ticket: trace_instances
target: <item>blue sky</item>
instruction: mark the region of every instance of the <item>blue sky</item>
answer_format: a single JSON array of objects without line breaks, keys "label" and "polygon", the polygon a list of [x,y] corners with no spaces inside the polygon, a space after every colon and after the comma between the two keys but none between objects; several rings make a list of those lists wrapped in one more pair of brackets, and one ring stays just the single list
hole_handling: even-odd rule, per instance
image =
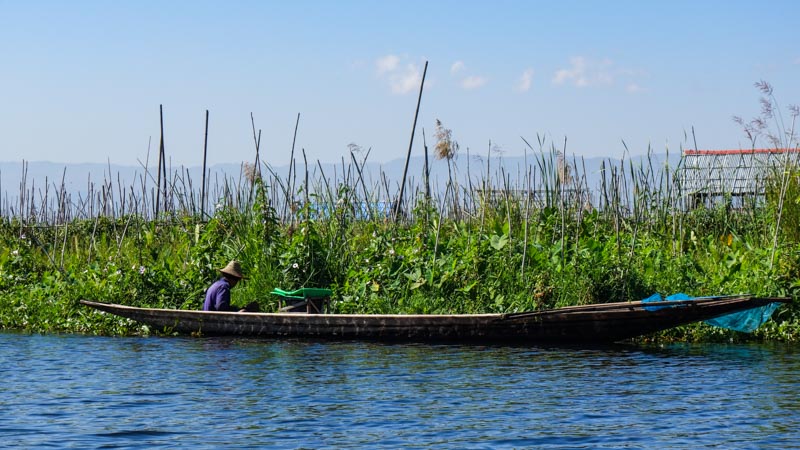
[{"label": "blue sky", "polygon": [[423,63],[430,61],[413,154],[421,154],[423,128],[431,148],[436,118],[451,129],[463,152],[486,154],[490,142],[507,155],[520,155],[525,147],[520,135],[533,143],[539,135],[576,155],[620,157],[626,143],[631,154],[693,147],[692,126],[700,148],[748,148],[749,142],[731,118],[734,114],[748,119],[760,114],[759,93],[752,85],[761,79],[772,83],[781,109],[800,102],[799,2],[689,1],[414,1],[392,2],[364,1],[225,2],[181,1],[0,1],[0,161],[107,162],[136,165],[147,157],[149,141],[152,161],[159,141],[158,108],[164,105],[167,155],[176,164],[201,165],[205,109],[210,110],[209,164],[253,160],[254,150],[250,113],[262,135],[262,158],[277,166],[288,162],[296,116],[301,113],[297,144],[311,160],[338,161],[353,143],[372,150],[370,161],[386,161],[406,155]]}]

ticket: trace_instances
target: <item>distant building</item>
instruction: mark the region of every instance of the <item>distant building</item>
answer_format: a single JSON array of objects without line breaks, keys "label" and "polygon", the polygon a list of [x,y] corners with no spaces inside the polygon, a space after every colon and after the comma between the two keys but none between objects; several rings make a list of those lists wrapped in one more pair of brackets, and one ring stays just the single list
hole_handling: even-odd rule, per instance
[{"label": "distant building", "polygon": [[589,199],[588,190],[579,190],[574,188],[546,189],[490,189],[486,190],[479,188],[475,188],[472,192],[473,198],[490,205],[500,205],[507,201],[512,201],[523,206],[528,206],[533,208],[556,207],[566,206],[571,207],[579,206],[585,210],[589,210],[593,208]]},{"label": "distant building", "polygon": [[712,206],[721,202],[727,202],[733,207],[741,207],[752,202],[763,202],[768,180],[784,174],[784,168],[798,165],[799,148],[789,149],[714,150],[685,150],[678,171],[676,179],[687,208],[695,208],[701,206]]}]

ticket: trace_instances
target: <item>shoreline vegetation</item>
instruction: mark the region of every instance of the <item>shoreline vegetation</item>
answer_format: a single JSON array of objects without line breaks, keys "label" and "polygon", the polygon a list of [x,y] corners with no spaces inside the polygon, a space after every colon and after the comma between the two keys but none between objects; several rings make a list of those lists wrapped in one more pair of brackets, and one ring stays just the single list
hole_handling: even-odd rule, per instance
[{"label": "shoreline vegetation", "polygon": [[[780,167],[766,181],[765,195],[745,199],[734,207],[730,200],[689,208],[674,167],[626,161],[602,166],[600,186],[588,186],[580,159],[569,160],[552,144],[527,145],[526,163],[513,178],[504,168],[490,168],[491,150],[482,164],[462,157],[450,131],[438,123],[433,157],[447,166],[447,179],[433,184],[429,178],[428,149],[425,143],[426,165],[418,181],[396,180],[363,171],[369,152],[354,146],[335,173],[325,173],[320,164],[309,166],[304,153],[299,169],[293,149],[289,176],[282,178],[259,160],[257,138],[255,163],[243,163],[240,177],[217,181],[214,190],[178,171],[170,174],[160,164],[156,173],[146,172],[135,186],[121,186],[108,179],[76,201],[61,187],[49,192],[22,186],[18,208],[0,213],[0,329],[45,333],[73,332],[109,335],[160,334],[157,330],[82,307],[80,299],[147,307],[201,309],[204,290],[230,259],[240,260],[249,279],[231,292],[236,306],[258,301],[262,311],[277,311],[279,299],[268,294],[274,288],[326,287],[333,290],[331,306],[333,313],[459,313],[516,312],[585,304],[640,300],[651,295],[683,292],[695,296],[742,294],[797,297],[800,290],[800,172],[795,165]],[[779,308],[769,322],[750,336],[701,324],[687,325],[643,340],[797,342],[800,338],[800,310],[795,303]],[[207,192],[221,193],[211,205],[206,203]]]},{"label": "shoreline vegetation", "polygon": [[[263,311],[276,311],[279,300],[267,294],[274,288],[329,287],[334,290],[332,311],[342,313],[455,313],[514,312],[602,302],[639,300],[655,293],[685,292],[697,296],[748,293],[763,296],[797,296],[800,250],[796,227],[800,216],[800,205],[784,201],[780,215],[778,194],[798,196],[798,173],[793,172],[787,189],[773,184],[764,201],[733,209],[727,205],[684,209],[670,168],[611,166],[600,194],[593,197],[582,183],[577,160],[569,164],[557,151],[532,153],[529,171],[521,184],[487,188],[510,178],[501,173],[464,185],[450,178],[443,191],[426,196],[426,186],[415,186],[409,199],[398,208],[387,193],[388,182],[369,185],[361,175],[356,152],[337,179],[305,176],[297,189],[290,180],[261,175],[246,163],[239,182],[227,181],[211,215],[204,217],[192,210],[197,198],[173,189],[160,198],[153,188],[137,194],[133,188],[117,189],[109,182],[91,200],[95,218],[75,218],[77,213],[25,205],[30,215],[3,218],[0,224],[0,328],[33,332],[74,332],[114,335],[160,333],[135,323],[88,310],[77,303],[82,298],[136,306],[200,309],[204,290],[229,259],[240,259],[250,279],[233,291],[234,305],[257,301]],[[656,339],[796,341],[800,335],[800,317],[794,304],[779,308],[772,320],[751,336],[696,324],[661,334]],[[163,202],[157,217],[147,219],[153,200]],[[64,208],[76,208],[76,203],[60,202]],[[166,185],[177,186],[174,176]]]}]

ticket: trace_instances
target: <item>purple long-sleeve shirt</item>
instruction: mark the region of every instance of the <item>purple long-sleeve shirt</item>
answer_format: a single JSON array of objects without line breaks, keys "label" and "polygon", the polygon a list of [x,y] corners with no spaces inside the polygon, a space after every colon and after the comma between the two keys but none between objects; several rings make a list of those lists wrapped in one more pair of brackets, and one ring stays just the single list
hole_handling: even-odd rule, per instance
[{"label": "purple long-sleeve shirt", "polygon": [[222,277],[211,285],[207,290],[203,308],[204,311],[231,311],[230,298],[230,291],[231,287],[228,281],[225,277]]}]

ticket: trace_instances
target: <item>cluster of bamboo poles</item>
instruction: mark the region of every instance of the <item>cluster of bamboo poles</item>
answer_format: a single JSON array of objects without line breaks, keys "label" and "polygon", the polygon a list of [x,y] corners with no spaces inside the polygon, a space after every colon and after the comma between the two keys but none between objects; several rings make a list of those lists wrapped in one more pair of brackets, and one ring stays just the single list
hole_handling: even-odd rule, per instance
[{"label": "cluster of bamboo poles", "polygon": [[[251,114],[255,156],[253,161],[242,163],[238,174],[211,172],[206,163],[209,112],[205,115],[206,126],[201,181],[193,179],[187,167],[168,167],[165,149],[163,113],[160,109],[161,131],[157,167],[149,167],[149,156],[130,185],[124,184],[119,174],[113,175],[110,165],[101,180],[88,179],[83,191],[68,190],[65,183],[66,167],[60,181],[28,179],[28,163],[23,162],[18,196],[11,200],[6,192],[0,199],[0,214],[4,220],[16,219],[26,224],[61,225],[72,221],[135,216],[148,221],[191,217],[204,222],[221,207],[245,211],[253,207],[256,186],[265,186],[268,203],[282,223],[297,220],[298,211],[310,211],[322,216],[347,207],[354,216],[364,219],[412,220],[416,205],[423,201],[441,216],[458,219],[479,217],[491,205],[523,211],[526,217],[534,210],[551,207],[579,219],[585,212],[596,210],[613,220],[618,229],[627,221],[637,225],[663,225],[679,211],[687,210],[687,197],[676,174],[681,168],[669,166],[669,154],[664,164],[654,163],[654,155],[649,149],[646,157],[639,160],[605,160],[599,170],[599,182],[590,184],[584,159],[565,157],[564,150],[538,136],[534,146],[525,139],[525,158],[516,168],[508,169],[493,151],[490,143],[486,156],[449,154],[442,158],[447,165],[447,178],[431,177],[427,143],[423,132],[424,165],[418,179],[408,172],[417,120],[416,114],[402,179],[393,181],[383,170],[368,169],[367,162],[370,151],[354,147],[335,165],[309,164],[304,149],[301,150],[303,171],[299,173],[295,145],[300,118],[298,113],[287,173],[283,175],[260,158],[260,133]],[[709,186],[715,181],[708,176]]]},{"label": "cluster of bamboo poles", "polygon": [[[276,169],[265,163],[242,163],[238,175],[203,170],[203,181],[196,183],[187,167],[171,168],[162,163],[154,170],[145,164],[133,183],[125,185],[118,172],[114,178],[110,167],[101,180],[88,179],[82,191],[74,192],[67,189],[64,176],[58,181],[45,180],[40,184],[28,178],[28,163],[23,162],[18,197],[11,202],[6,192],[0,205],[0,213],[5,219],[15,218],[24,223],[59,225],[76,220],[87,220],[102,217],[113,219],[134,215],[146,220],[189,217],[205,220],[221,207],[247,210],[253,206],[256,180],[267,187],[268,202],[283,222],[295,220],[298,211],[307,205],[321,215],[343,207],[349,208],[354,216],[369,219],[379,217],[405,221],[413,217],[415,205],[424,200],[445,216],[458,219],[476,217],[486,205],[514,205],[528,209],[552,207],[575,212],[597,209],[622,218],[634,217],[640,220],[647,216],[667,214],[679,198],[672,182],[672,171],[668,166],[662,167],[627,165],[625,161],[603,163],[600,186],[593,189],[588,185],[586,170],[582,160],[575,158],[569,161],[552,148],[531,150],[522,165],[510,170],[489,152],[483,160],[466,153],[466,166],[449,160],[446,180],[430,176],[430,166],[426,164],[418,178],[412,175],[403,183],[393,180],[381,169],[378,174],[366,167],[369,154],[353,150],[336,165],[324,165],[319,161],[310,166],[302,150],[303,171],[298,175],[297,162],[293,157],[287,175],[281,176]],[[409,195],[401,205],[398,201],[404,186]]]}]

